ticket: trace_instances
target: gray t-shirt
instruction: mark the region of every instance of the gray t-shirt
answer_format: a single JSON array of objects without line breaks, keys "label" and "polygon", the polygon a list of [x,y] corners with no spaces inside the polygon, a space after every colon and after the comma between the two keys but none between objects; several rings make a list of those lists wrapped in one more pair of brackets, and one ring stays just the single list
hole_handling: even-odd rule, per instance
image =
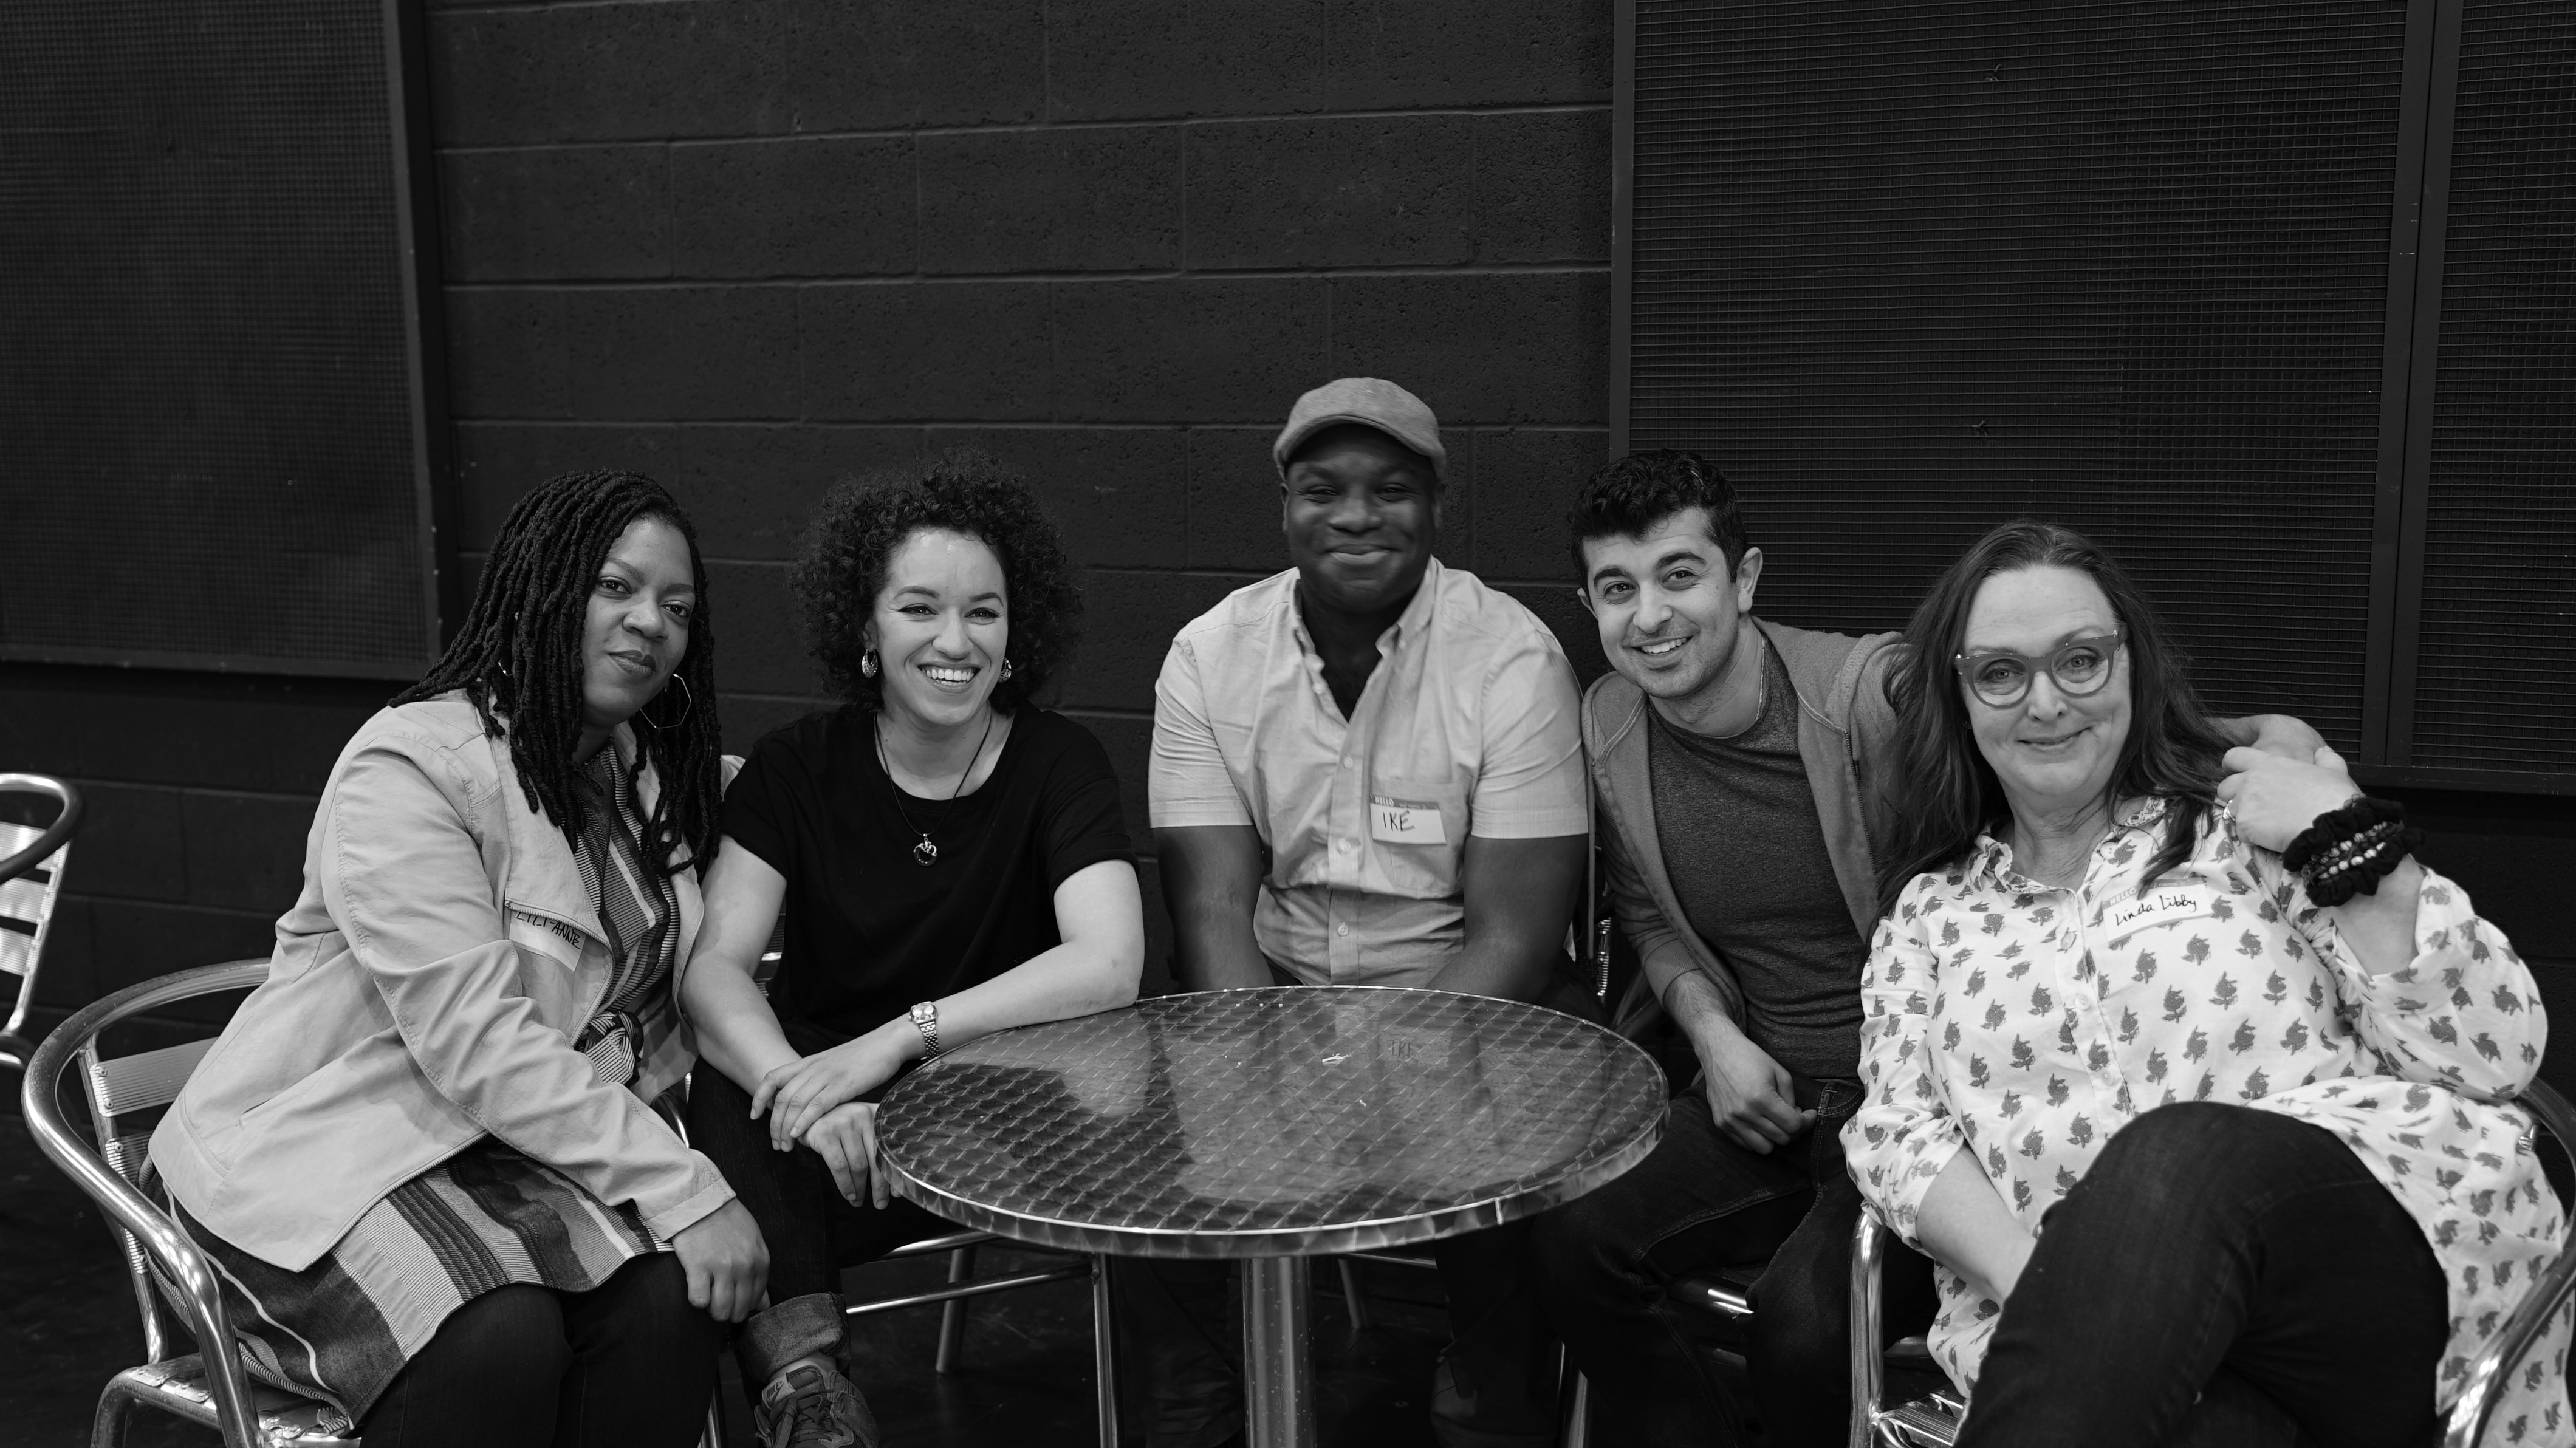
[{"label": "gray t-shirt", "polygon": [[1658,833],[1665,865],[1690,927],[1725,959],[1743,992],[1746,1035],[1787,1069],[1809,1077],[1856,1078],[1863,970],[1868,954],[1837,881],[1797,741],[1798,704],[1794,687],[1777,653],[1763,640],[1765,696],[1757,722],[1735,737],[1714,738],[1675,728],[1650,707],[1649,759]]}]

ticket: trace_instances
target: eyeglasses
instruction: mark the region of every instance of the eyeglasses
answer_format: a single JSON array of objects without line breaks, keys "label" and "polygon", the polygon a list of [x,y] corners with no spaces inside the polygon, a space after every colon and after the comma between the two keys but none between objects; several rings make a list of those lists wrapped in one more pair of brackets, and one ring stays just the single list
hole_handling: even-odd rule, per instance
[{"label": "eyeglasses", "polygon": [[2110,679],[2116,654],[2123,642],[2124,629],[2115,628],[2111,633],[2071,640],[2044,657],[1999,650],[1954,655],[1954,669],[1976,698],[1993,707],[2011,707],[2026,697],[2034,674],[2045,670],[2061,694],[2079,697],[2097,693]]}]

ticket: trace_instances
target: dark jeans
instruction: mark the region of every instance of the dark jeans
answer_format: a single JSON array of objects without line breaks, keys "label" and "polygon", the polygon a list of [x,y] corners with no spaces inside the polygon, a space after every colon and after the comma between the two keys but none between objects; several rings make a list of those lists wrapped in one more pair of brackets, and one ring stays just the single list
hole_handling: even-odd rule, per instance
[{"label": "dark jeans", "polygon": [[2434,1382],[2448,1332],[2445,1279],[2420,1227],[2334,1134],[2271,1111],[2193,1102],[2154,1109],[2117,1131],[2084,1179],[2047,1213],[2035,1252],[2014,1289],[1982,1368],[1961,1448],[2082,1443],[2091,1448],[2251,1448],[2256,1445],[2410,1448],[2435,1441]]},{"label": "dark jeans", "polygon": [[697,1440],[714,1386],[721,1326],[687,1300],[685,1274],[675,1257],[665,1251],[633,1260],[597,1289],[578,1294],[513,1283],[483,1294],[461,1306],[388,1385],[359,1426],[368,1448],[678,1448]]},{"label": "dark jeans", "polygon": [[[955,1232],[957,1226],[897,1197],[885,1208],[851,1205],[839,1192],[821,1155],[803,1146],[782,1154],[771,1147],[766,1120],[750,1119],[750,1095],[718,1071],[702,1064],[692,1077],[688,1112],[689,1142],[719,1169],[759,1228],[770,1256],[769,1287],[771,1307],[754,1316],[736,1340],[736,1353],[751,1395],[788,1363],[810,1354],[840,1355],[844,1341],[838,1296],[841,1269],[877,1259],[904,1243]],[[801,1052],[823,1049],[833,1042],[799,1040],[792,1029],[789,1037]]]},{"label": "dark jeans", "polygon": [[[1766,1443],[1782,1448],[1844,1444],[1849,1417],[1849,1246],[1862,1204],[1845,1168],[1838,1130],[1861,1100],[1857,1083],[1798,1079],[1796,1104],[1819,1111],[1810,1129],[1762,1156],[1719,1134],[1699,1084],[1673,1099],[1664,1138],[1647,1160],[1607,1186],[1538,1218],[1533,1242],[1542,1306],[1590,1384],[1597,1441],[1626,1445],[1730,1445],[1745,1442],[1744,1413],[1692,1327],[1704,1311],[1672,1300],[1668,1286],[1688,1274],[1768,1262],[1751,1295],[1755,1310],[1746,1341],[1748,1377]],[[1889,1340],[1923,1329],[1935,1310],[1929,1263],[1899,1246],[1887,1255],[1884,1320]]]}]

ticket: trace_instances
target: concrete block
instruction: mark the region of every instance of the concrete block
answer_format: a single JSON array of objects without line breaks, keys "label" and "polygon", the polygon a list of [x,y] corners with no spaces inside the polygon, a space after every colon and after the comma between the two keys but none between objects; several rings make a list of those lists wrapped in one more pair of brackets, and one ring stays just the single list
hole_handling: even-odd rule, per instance
[{"label": "concrete block", "polygon": [[294,904],[302,885],[306,839],[319,801],[289,797],[232,794],[193,790],[182,796],[181,811],[187,866],[188,903],[277,915]]},{"label": "concrete block", "polygon": [[1150,712],[1153,706],[1153,686],[1174,633],[1241,584],[1239,579],[1191,574],[1096,569],[1086,581],[1087,624],[1082,651],[1060,690],[1061,706],[1067,710],[1110,709]]},{"label": "concrete block", "polygon": [[780,561],[792,558],[799,538],[824,494],[839,480],[887,468],[916,465],[924,450],[920,429],[836,426],[699,424],[680,429],[680,460],[670,484],[691,513],[709,558]]},{"label": "concrete block", "polygon": [[493,289],[449,287],[444,292],[450,415],[459,418],[557,418],[566,416],[564,292],[550,289]]},{"label": "concrete block", "polygon": [[911,139],[862,137],[766,140],[676,145],[670,150],[674,266],[686,277],[814,277],[909,273],[915,269],[917,184]]},{"label": "concrete block", "polygon": [[1398,380],[1424,398],[1447,425],[1549,423],[1601,424],[1607,419],[1608,278],[1607,271],[1593,272],[1335,277],[1332,281],[1332,375],[1376,375]]},{"label": "concrete block", "polygon": [[179,790],[79,780],[87,811],[76,841],[66,886],[89,896],[125,900],[186,901],[190,894]]},{"label": "concrete block", "polygon": [[11,770],[66,776],[81,775],[87,731],[82,720],[82,696],[62,687],[58,669],[44,666],[0,662],[0,756]]},{"label": "concrete block", "polygon": [[1585,111],[1513,113],[1476,117],[1474,125],[1476,260],[1487,263],[1608,262],[1612,171],[1610,111],[1606,108]]},{"label": "concrete block", "polygon": [[1328,282],[1321,278],[1191,279],[1064,284],[1058,286],[1054,320],[1056,416],[1065,420],[1246,422],[1283,418],[1297,395],[1331,376],[1326,354]]},{"label": "concrete block", "polygon": [[921,138],[921,264],[926,273],[1171,270],[1181,264],[1183,127],[1155,126],[940,134]]},{"label": "concrete block", "polygon": [[835,699],[728,693],[722,696],[722,749],[728,753],[745,756],[762,737],[811,713],[838,705]]},{"label": "concrete block", "polygon": [[1041,118],[1048,70],[1043,0],[954,0],[934,5],[888,0],[785,0],[790,41],[784,69],[767,83],[782,92],[795,131],[820,131],[1029,122]]},{"label": "concrete block", "polygon": [[1189,126],[1188,266],[1199,269],[1456,264],[1474,259],[1475,119],[1466,116],[1431,115],[1250,121]]},{"label": "concrete block", "polygon": [[1326,5],[1321,0],[1052,0],[1046,9],[1049,119],[1060,121],[1298,113],[1328,107]]},{"label": "concrete block", "polygon": [[775,418],[793,416],[797,405],[796,338],[797,303],[794,289],[781,286],[722,286],[583,289],[564,294],[566,403],[573,416],[592,419]]},{"label": "concrete block", "polygon": [[[347,738],[397,687],[381,680],[287,679],[19,664],[0,668],[0,752],[0,757],[72,779],[76,784],[160,784],[304,793],[316,791]],[[10,747],[24,741],[42,752],[38,755],[18,754]]]},{"label": "concrete block", "polygon": [[[1233,569],[1265,575],[1287,566],[1281,519],[1280,483],[1269,453],[1279,425],[1266,427],[1199,428],[1189,431],[1189,566],[1195,569]],[[1291,396],[1279,407],[1283,422]]]},{"label": "concrete block", "polygon": [[1579,484],[1606,461],[1607,434],[1596,430],[1518,429],[1474,433],[1472,440],[1481,505],[1475,520],[1473,560],[1480,577],[1544,583],[1572,582],[1575,576],[1569,553],[1566,515]]},{"label": "concrete block", "polygon": [[725,690],[756,694],[818,696],[823,690],[807,655],[801,610],[787,582],[787,567],[781,563],[717,562],[709,565],[709,589],[721,606],[715,625],[717,648],[714,660],[718,682]]},{"label": "concrete block", "polygon": [[866,421],[1045,418],[1049,414],[1048,287],[1035,283],[946,283],[929,285],[815,286],[799,290],[805,412],[812,418]]},{"label": "concrete block", "polygon": [[441,146],[522,145],[552,142],[724,137],[780,133],[792,128],[794,110],[778,81],[788,62],[788,27],[780,0],[650,0],[650,2],[442,12],[428,16],[433,122]]},{"label": "concrete block", "polygon": [[1612,6],[1603,0],[1330,0],[1326,28],[1332,109],[1350,109],[1608,101],[1612,82]]},{"label": "concrete block", "polygon": [[[100,996],[148,979],[201,965],[270,957],[275,943],[274,916],[181,905],[162,905],[133,901],[93,900],[90,905],[93,986]],[[223,1019],[236,1002],[223,999],[184,1003],[162,1014],[189,1019]],[[189,1006],[203,1014],[191,1015]]]},{"label": "concrete block", "polygon": [[1188,462],[1185,435],[1178,429],[1090,428],[934,429],[928,435],[932,451],[960,443],[982,448],[1023,475],[1057,527],[1070,556],[1087,567],[1175,568],[1185,560]]},{"label": "concrete block", "polygon": [[671,273],[667,149],[657,144],[558,147],[445,154],[439,158],[439,207],[444,239],[441,261],[444,277],[452,282],[656,278]]},{"label": "concrete block", "polygon": [[1575,672],[1579,685],[1587,687],[1609,669],[1589,612],[1584,609],[1569,585],[1539,585],[1505,584],[1499,589],[1529,607],[1555,634]]},{"label": "concrete block", "polygon": [[454,454],[461,482],[458,546],[480,552],[490,548],[509,512],[525,494],[544,481],[568,472],[617,469],[639,472],[670,485],[678,463],[678,429],[668,424],[535,422],[465,422],[454,428]]}]

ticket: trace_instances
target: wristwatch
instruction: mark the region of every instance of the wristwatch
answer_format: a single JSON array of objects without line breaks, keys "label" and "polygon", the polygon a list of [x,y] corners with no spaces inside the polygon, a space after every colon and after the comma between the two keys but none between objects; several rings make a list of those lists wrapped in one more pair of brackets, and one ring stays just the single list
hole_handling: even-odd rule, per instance
[{"label": "wristwatch", "polygon": [[925,1058],[935,1057],[941,1053],[938,1031],[938,1013],[935,1001],[924,1001],[911,1006],[909,1016],[925,1043]]}]

